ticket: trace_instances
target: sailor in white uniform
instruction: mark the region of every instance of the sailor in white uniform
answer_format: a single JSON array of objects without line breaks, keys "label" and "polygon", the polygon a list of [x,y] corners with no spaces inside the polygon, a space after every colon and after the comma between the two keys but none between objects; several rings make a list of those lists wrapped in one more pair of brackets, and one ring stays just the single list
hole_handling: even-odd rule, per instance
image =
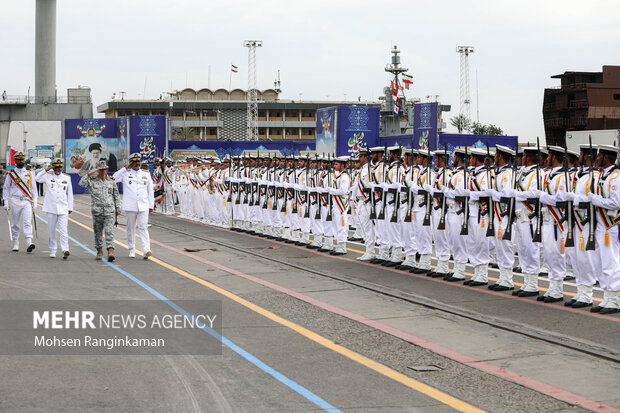
[{"label": "sailor in white uniform", "polygon": [[32,242],[32,225],[31,220],[37,204],[37,191],[34,184],[34,173],[25,168],[25,156],[22,152],[18,152],[13,156],[17,167],[7,173],[2,194],[5,208],[11,214],[11,237],[13,242],[12,251],[18,252],[19,248],[20,222],[23,222],[23,232],[26,239],[27,248],[27,252],[32,252],[36,246]]},{"label": "sailor in white uniform", "polygon": [[[46,186],[43,210],[47,214],[48,224],[48,242],[51,258],[55,258],[57,249],[56,234],[56,227],[60,235],[60,245],[63,252],[63,259],[67,259],[70,254],[68,242],[68,232],[67,228],[68,220],[68,215],[73,211],[73,192],[71,178],[67,175],[62,173],[63,161],[57,158],[52,164],[52,166],[40,171],[35,177],[36,182],[42,183]],[[49,173],[52,168],[54,173]]]},{"label": "sailor in white uniform", "polygon": [[154,200],[153,183],[149,173],[144,171],[140,170],[140,162],[141,158],[139,153],[133,153],[129,159],[130,163],[125,167],[117,171],[113,176],[115,182],[123,184],[123,209],[125,213],[127,221],[127,238],[130,258],[135,258],[135,234],[137,225],[138,234],[142,241],[144,255],[144,259],[148,259],[152,255],[150,245],[150,239],[147,227],[148,223],[148,214],[153,211],[154,205]]}]

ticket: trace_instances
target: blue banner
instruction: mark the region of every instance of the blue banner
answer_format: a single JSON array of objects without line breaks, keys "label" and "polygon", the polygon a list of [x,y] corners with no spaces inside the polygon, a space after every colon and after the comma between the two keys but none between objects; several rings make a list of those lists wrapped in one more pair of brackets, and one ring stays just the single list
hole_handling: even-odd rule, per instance
[{"label": "blue banner", "polygon": [[216,156],[222,158],[227,155],[234,156],[240,156],[245,153],[254,155],[258,152],[282,155],[280,156],[301,155],[315,151],[315,142],[313,141],[263,141],[175,141],[171,140],[168,144],[170,155],[175,161],[182,161],[188,156]]},{"label": "blue banner", "polygon": [[[347,106],[337,106],[336,152],[336,156],[358,156],[360,151],[370,147],[375,146],[379,135],[379,108],[375,107]],[[320,118],[317,113],[317,120]],[[316,151],[320,153],[323,151]]]},{"label": "blue banner", "polygon": [[328,108],[322,108],[317,110],[316,119],[316,152],[320,154],[328,154],[335,155],[336,151],[336,134],[337,130],[336,125],[336,107],[330,107]]},{"label": "blue banner", "polygon": [[166,117],[161,114],[156,116],[133,116],[129,117],[129,131],[130,153],[140,153],[143,162],[148,162],[150,167],[152,167],[153,159],[157,156],[164,156],[166,140]]},{"label": "blue banner", "polygon": [[433,150],[437,147],[438,129],[438,103],[434,102],[435,103],[422,103],[414,105],[414,144],[416,149],[427,149],[430,145],[430,149]]},{"label": "blue banner", "polygon": [[510,148],[516,150],[519,137],[515,136],[476,135],[460,134],[441,134],[439,137],[439,151],[443,151],[446,146],[448,151],[450,154],[450,165],[452,165],[452,155],[455,149],[460,148],[465,148],[465,144],[469,148],[481,148],[486,149],[487,143],[488,143],[490,150],[495,150],[495,146],[499,144]]}]

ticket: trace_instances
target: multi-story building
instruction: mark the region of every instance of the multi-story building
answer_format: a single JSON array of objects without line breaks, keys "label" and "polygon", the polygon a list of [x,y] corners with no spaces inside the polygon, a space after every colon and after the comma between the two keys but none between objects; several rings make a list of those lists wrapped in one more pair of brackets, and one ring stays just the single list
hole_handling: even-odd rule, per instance
[{"label": "multi-story building", "polygon": [[544,89],[543,114],[546,138],[547,144],[564,146],[566,131],[582,130],[620,129],[620,66],[603,66],[603,72],[568,72],[550,77],[561,80],[561,86]]},{"label": "multi-story building", "polygon": [[[171,94],[169,99],[162,98],[158,100],[113,100],[97,107],[98,112],[105,113],[105,117],[114,117],[140,115],[169,115],[171,120],[171,140],[227,140],[242,139],[247,136],[247,92],[239,89],[230,90],[220,89],[213,91],[206,89],[185,89]],[[315,140],[316,132],[316,112],[319,108],[341,105],[380,106],[380,102],[306,101],[280,100],[278,92],[272,88],[258,92],[258,132],[260,140],[299,139]]]}]

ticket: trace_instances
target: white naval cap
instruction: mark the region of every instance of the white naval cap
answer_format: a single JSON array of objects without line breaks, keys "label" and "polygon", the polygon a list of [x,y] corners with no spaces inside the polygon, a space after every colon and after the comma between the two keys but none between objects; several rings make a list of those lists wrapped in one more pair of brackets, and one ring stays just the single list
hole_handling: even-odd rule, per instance
[{"label": "white naval cap", "polygon": [[397,151],[401,149],[402,149],[402,147],[398,145],[395,145],[388,147],[388,151]]},{"label": "white naval cap", "polygon": [[599,151],[602,151],[610,153],[618,154],[620,148],[615,146],[609,145],[599,145],[598,148]]},{"label": "white naval cap", "polygon": [[478,148],[471,148],[470,150],[470,154],[474,156],[486,156],[487,154],[487,153],[486,149]]},{"label": "white naval cap", "polygon": [[347,156],[341,156],[334,159],[334,161],[340,162],[344,162],[344,163],[348,162],[350,158]]},{"label": "white naval cap", "polygon": [[371,152],[383,152],[385,148],[386,147],[380,146],[370,147],[369,150]]},{"label": "white naval cap", "polygon": [[498,152],[505,153],[509,155],[513,156],[515,155],[515,151],[512,149],[506,146],[502,145],[497,145],[495,146],[496,152]]},{"label": "white naval cap", "polygon": [[[590,149],[590,145],[588,144],[580,144],[579,146],[581,151],[586,152],[588,152]],[[598,150],[598,145],[594,144],[593,143],[591,147],[593,152],[596,153]]]}]

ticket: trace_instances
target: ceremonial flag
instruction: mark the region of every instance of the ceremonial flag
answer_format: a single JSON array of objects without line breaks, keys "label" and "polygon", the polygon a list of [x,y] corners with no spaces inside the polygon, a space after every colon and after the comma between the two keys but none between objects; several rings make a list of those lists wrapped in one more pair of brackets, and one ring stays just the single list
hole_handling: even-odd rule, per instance
[{"label": "ceremonial flag", "polygon": [[238,67],[232,64],[231,65],[231,69],[233,73],[238,73]]},{"label": "ceremonial flag", "polygon": [[396,115],[398,115],[400,110],[399,106],[396,104],[394,104],[393,110]]},{"label": "ceremonial flag", "polygon": [[412,80],[413,78],[412,76],[407,74],[403,73],[403,78],[402,80],[404,84],[406,89],[409,89],[409,85],[413,84]]}]

